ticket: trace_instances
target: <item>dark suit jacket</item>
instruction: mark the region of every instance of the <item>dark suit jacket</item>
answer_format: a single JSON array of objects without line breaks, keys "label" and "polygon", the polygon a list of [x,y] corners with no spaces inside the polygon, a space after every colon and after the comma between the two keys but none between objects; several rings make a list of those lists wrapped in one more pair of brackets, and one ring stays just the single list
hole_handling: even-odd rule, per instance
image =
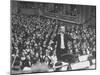
[{"label": "dark suit jacket", "polygon": [[[72,60],[70,59],[72,58],[68,58],[70,57],[65,55],[69,53],[67,42],[68,44],[68,41],[73,41],[73,40],[69,35],[65,34],[64,35],[64,41],[65,49],[63,50],[61,50],[60,46],[61,48],[61,35],[59,34],[58,33],[54,39],[55,44],[57,41],[57,46],[56,51],[57,59],[63,61],[67,60],[68,61]],[[62,56],[63,55],[65,56]]]},{"label": "dark suit jacket", "polygon": [[[58,33],[54,39],[54,42],[57,42],[57,49],[60,49],[61,45],[61,35],[59,34]],[[67,44],[69,40],[72,41],[72,38],[66,34],[64,34],[64,41],[65,49],[69,49],[68,48]]]}]

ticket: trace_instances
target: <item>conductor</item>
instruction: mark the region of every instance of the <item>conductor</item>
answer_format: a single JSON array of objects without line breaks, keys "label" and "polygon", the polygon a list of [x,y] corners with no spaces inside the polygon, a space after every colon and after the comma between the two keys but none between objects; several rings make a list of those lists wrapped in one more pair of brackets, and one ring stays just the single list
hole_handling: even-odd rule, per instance
[{"label": "conductor", "polygon": [[70,39],[71,42],[71,37],[68,36],[65,32],[65,26],[60,26],[59,30],[60,30],[59,34],[56,35],[54,39],[54,42],[57,44],[56,51],[57,60],[60,61],[69,61],[70,57],[66,55],[69,54],[68,45],[67,44]]}]

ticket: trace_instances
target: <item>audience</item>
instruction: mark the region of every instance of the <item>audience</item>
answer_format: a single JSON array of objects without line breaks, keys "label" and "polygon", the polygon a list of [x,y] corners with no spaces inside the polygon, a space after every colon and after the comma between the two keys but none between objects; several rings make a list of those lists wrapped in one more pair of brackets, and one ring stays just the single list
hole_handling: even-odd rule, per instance
[{"label": "audience", "polygon": [[[34,64],[38,62],[43,63],[45,62],[47,65],[51,67],[54,63],[51,62],[54,62],[55,55],[56,45],[54,43],[53,39],[58,32],[59,24],[57,24],[57,20],[51,18],[47,18],[43,16],[38,16],[30,15],[32,16],[26,15],[19,15],[14,14],[11,18],[11,34],[12,32],[11,39],[11,45],[12,63],[13,66],[18,65],[20,65],[23,70],[24,66],[32,66],[32,64]],[[74,54],[78,56],[89,54],[93,54],[93,51],[95,51],[96,41],[96,35],[95,28],[90,25],[81,25],[83,26],[76,25],[72,25],[69,31],[66,31],[66,35],[67,34],[73,38],[73,40],[68,42],[69,52],[70,54]],[[19,61],[19,64],[14,62],[18,61],[17,62]],[[16,61],[15,59],[16,57]]]}]

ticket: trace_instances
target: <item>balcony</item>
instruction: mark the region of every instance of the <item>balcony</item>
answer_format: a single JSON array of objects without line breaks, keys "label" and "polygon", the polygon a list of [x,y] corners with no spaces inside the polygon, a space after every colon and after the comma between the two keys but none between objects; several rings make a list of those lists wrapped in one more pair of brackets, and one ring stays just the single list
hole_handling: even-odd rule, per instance
[{"label": "balcony", "polygon": [[57,13],[45,12],[44,11],[43,16],[46,16],[52,18],[57,19],[68,22],[75,23],[79,24],[79,16],[81,15],[74,16],[66,15],[59,13],[61,12]]}]

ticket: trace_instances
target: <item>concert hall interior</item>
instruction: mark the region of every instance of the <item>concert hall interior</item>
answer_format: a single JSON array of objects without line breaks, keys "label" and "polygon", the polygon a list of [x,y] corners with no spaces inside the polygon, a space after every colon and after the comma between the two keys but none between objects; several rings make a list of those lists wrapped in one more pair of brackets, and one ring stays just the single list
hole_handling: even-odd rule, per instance
[{"label": "concert hall interior", "polygon": [[[20,1],[14,0],[16,1],[11,1],[11,74],[31,73],[36,73],[47,72],[45,73],[52,72],[60,72],[76,70],[95,70],[96,68],[96,6],[90,5],[67,4],[54,3],[36,2],[32,2]],[[62,32],[60,31],[62,26],[65,28],[65,31],[62,30]],[[63,45],[65,44],[64,48],[60,47],[62,43],[64,43]],[[65,36],[65,35],[67,35],[66,39]],[[55,36],[60,35],[57,37]],[[61,41],[60,42],[60,43],[57,42]],[[64,34],[64,38],[63,36]]]}]

